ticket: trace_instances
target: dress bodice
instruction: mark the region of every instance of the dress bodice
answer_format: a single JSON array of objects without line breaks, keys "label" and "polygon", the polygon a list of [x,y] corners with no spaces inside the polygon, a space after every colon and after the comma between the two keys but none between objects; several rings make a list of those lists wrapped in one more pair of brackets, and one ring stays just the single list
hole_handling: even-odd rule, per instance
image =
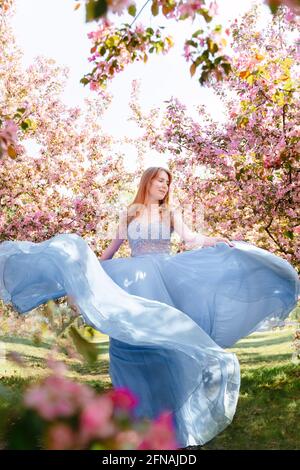
[{"label": "dress bodice", "polygon": [[154,253],[166,253],[170,254],[171,250],[171,244],[170,240],[173,229],[170,229],[170,224],[166,223],[165,221],[159,220],[147,222],[134,218],[128,225],[127,232],[129,245],[131,249],[131,257]]}]

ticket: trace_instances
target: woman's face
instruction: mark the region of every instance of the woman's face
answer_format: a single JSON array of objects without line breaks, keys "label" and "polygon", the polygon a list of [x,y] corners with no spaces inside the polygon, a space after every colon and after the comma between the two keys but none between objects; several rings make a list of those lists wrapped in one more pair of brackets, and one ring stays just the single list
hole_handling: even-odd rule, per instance
[{"label": "woman's face", "polygon": [[161,170],[160,170],[154,179],[152,180],[151,185],[149,190],[149,194],[152,200],[161,200],[165,197],[168,192],[169,188],[169,176],[165,171]]}]

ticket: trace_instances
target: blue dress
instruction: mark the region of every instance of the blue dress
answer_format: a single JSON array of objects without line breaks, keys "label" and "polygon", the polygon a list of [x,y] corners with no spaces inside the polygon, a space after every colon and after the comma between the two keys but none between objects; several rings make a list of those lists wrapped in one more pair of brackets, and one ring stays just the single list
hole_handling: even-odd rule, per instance
[{"label": "blue dress", "polygon": [[0,243],[0,297],[21,313],[27,312],[50,299],[71,295],[87,323],[110,337],[110,374],[113,385],[129,387],[140,400],[135,412],[136,416],[154,418],[167,409],[172,415],[179,447],[204,444],[221,432],[233,419],[238,399],[240,383],[240,371],[237,356],[226,349],[259,327],[267,318],[285,319],[297,304],[300,288],[299,278],[295,269],[284,259],[244,241],[234,241],[234,248],[221,241],[212,247],[205,247],[174,254],[170,250],[170,234],[165,234],[162,221],[149,224],[147,235],[131,236],[139,230],[139,222],[134,219],[128,227],[128,239],[131,249],[131,257],[99,260],[84,239],[75,234],[60,234],[40,243],[25,241],[8,241]]}]

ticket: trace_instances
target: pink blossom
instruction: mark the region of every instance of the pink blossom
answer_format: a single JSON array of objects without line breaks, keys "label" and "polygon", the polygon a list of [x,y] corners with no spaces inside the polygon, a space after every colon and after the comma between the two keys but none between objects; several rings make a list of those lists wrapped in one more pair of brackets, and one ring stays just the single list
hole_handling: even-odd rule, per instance
[{"label": "pink blossom", "polygon": [[90,438],[100,437],[103,438],[110,436],[114,431],[114,425],[112,420],[113,412],[113,404],[111,400],[106,396],[99,396],[87,403],[81,414],[80,418],[80,422],[81,438],[86,440]]},{"label": "pink blossom", "polygon": [[111,399],[115,407],[116,407],[129,411],[135,408],[138,402],[138,398],[128,389],[119,387],[112,390],[108,392],[107,396]]},{"label": "pink blossom", "polygon": [[56,423],[51,426],[47,433],[46,442],[47,449],[52,450],[66,450],[74,448],[76,440],[76,436],[71,428],[67,425],[63,423]]},{"label": "pink blossom", "polygon": [[45,420],[52,420],[58,417],[65,417],[70,416],[92,399],[94,395],[92,390],[85,386],[72,381],[60,375],[50,375],[39,385],[30,387],[24,396],[24,403],[29,407],[35,409]]},{"label": "pink blossom", "polygon": [[300,225],[297,226],[293,228],[293,232],[297,234],[300,234]]},{"label": "pink blossom", "polygon": [[113,12],[111,13],[115,13],[120,16],[121,15],[123,14],[124,9],[126,9],[131,5],[135,5],[135,2],[132,0],[108,0],[107,2],[110,10]]},{"label": "pink blossom", "polygon": [[18,145],[17,140],[17,133],[18,127],[15,122],[11,120],[6,120],[8,121],[4,121],[4,127],[0,129],[0,157],[2,153],[7,154],[5,153],[9,152],[9,147],[14,147],[14,148],[16,152],[16,146]]},{"label": "pink blossom", "polygon": [[173,450],[179,448],[175,437],[174,430],[173,416],[169,411],[165,411],[157,418],[151,423],[149,429],[138,448],[140,450]]},{"label": "pink blossom", "polygon": [[94,91],[98,89],[99,87],[99,83],[96,81],[90,81],[90,90]]},{"label": "pink blossom", "polygon": [[186,43],[185,42],[184,49],[184,56],[187,61],[189,61],[190,60],[192,56],[190,48],[190,45]]},{"label": "pink blossom", "polygon": [[140,24],[137,25],[135,29],[135,32],[138,34],[143,34],[145,33],[145,29],[144,25],[140,23]]},{"label": "pink blossom", "polygon": [[137,449],[140,443],[142,438],[141,436],[137,431],[133,430],[126,430],[124,431],[120,431],[115,438],[115,441],[118,449],[130,450],[131,449]]},{"label": "pink blossom", "polygon": [[184,16],[186,15],[192,17],[190,18],[195,18],[197,11],[203,7],[203,0],[186,0],[188,1],[180,3],[177,8],[179,16]]},{"label": "pink blossom", "polygon": [[47,360],[47,367],[51,369],[53,373],[60,375],[64,375],[67,371],[67,368],[65,364],[61,361],[56,360],[54,357],[50,356]]},{"label": "pink blossom", "polygon": [[296,16],[295,12],[290,10],[289,9],[286,13],[285,18],[287,21],[291,21],[290,22],[295,20]]}]

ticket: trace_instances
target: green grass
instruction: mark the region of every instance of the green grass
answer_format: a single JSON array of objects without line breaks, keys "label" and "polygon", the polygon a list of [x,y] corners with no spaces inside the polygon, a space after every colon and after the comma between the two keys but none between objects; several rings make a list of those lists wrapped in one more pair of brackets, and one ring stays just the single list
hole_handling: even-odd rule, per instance
[{"label": "green grass", "polygon": [[[25,367],[19,366],[12,362],[7,360],[0,360],[0,383],[3,385],[8,385],[12,387],[15,385],[26,384],[46,376],[49,371],[46,365],[46,359],[49,354],[51,345],[47,342],[43,342],[37,345],[28,338],[5,336],[0,338],[0,342],[4,348],[6,355],[10,352],[16,352],[20,354],[25,363]],[[98,391],[111,388],[111,383],[108,371],[109,365],[109,357],[108,353],[109,343],[107,336],[101,335],[100,351],[97,363],[92,365],[87,364],[79,359],[72,358],[68,358],[63,354],[57,353],[55,357],[65,363],[68,369],[68,377],[73,379],[91,385]]]},{"label": "green grass", "polygon": [[[216,449],[300,449],[300,367],[291,363],[293,327],[272,332],[255,333],[237,343],[231,350],[237,354],[241,367],[241,384],[240,395],[237,410],[232,423],[214,439],[201,448],[205,450]],[[49,352],[50,345],[45,342],[36,346],[30,339],[5,336],[0,339],[5,348],[6,352],[13,351],[20,353],[28,367],[20,367],[9,361],[0,360],[0,384],[21,390],[25,385],[46,375],[48,371],[45,364],[46,357]],[[93,366],[84,364],[79,359],[67,359],[62,355],[57,355],[67,364],[69,371],[69,377],[92,386],[98,391],[112,388],[108,372],[109,361],[108,352],[108,338],[102,334],[99,361]]]},{"label": "green grass", "polygon": [[231,350],[236,353],[239,359],[241,368],[241,384],[240,395],[236,413],[232,423],[214,439],[201,448],[205,449],[250,449],[268,450],[287,449],[300,449],[300,366],[291,363],[293,328],[286,328],[282,331],[272,332],[255,333],[237,343]]}]

